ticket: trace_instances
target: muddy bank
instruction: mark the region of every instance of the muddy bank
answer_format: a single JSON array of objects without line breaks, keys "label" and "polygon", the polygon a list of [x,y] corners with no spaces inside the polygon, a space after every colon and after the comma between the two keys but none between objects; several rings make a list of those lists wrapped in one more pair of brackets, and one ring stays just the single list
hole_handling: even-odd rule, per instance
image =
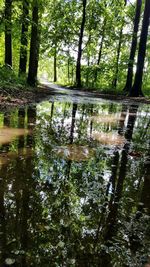
[{"label": "muddy bank", "polygon": [[150,104],[150,99],[145,97],[137,97],[131,98],[126,96],[120,95],[118,95],[106,94],[91,90],[71,88],[65,88],[53,84],[49,85],[40,85],[36,88],[26,88],[22,89],[16,88],[6,88],[4,89],[0,88],[0,109],[6,109],[11,107],[29,105],[27,104],[37,103],[47,98],[50,98],[51,95],[67,95],[65,96],[72,94],[78,96],[91,98],[92,97],[100,98],[109,100],[123,102],[128,103],[139,103]]},{"label": "muddy bank", "polygon": [[45,88],[40,86],[36,88],[26,88],[22,89],[18,88],[13,89],[11,88],[6,88],[4,89],[0,88],[0,109],[7,109],[13,107],[19,106],[23,106],[34,103],[37,103],[41,101],[46,98],[49,94],[48,89]]},{"label": "muddy bank", "polygon": [[65,87],[51,83],[47,83],[47,85],[41,86],[40,91],[41,94],[43,90],[43,93],[44,91],[45,95],[67,95],[71,95],[83,97],[87,97],[92,98],[90,97],[96,98],[100,98],[112,101],[122,102],[127,103],[137,103],[150,104],[150,98],[146,97],[130,97],[122,95],[118,95],[106,93],[102,93],[99,91],[98,91],[91,89],[81,88]]}]

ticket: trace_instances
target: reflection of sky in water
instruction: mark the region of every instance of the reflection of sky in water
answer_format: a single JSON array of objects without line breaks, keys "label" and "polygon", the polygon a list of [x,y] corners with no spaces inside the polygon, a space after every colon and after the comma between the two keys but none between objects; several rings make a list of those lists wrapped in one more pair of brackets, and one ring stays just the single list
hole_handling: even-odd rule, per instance
[{"label": "reflection of sky in water", "polygon": [[[116,104],[109,101],[82,99],[78,95],[76,103],[68,102],[68,97],[56,96],[61,100],[54,103],[47,101],[37,105],[36,109],[11,111],[10,114],[0,114],[0,124],[2,128],[6,127],[11,128],[29,129],[27,134],[17,134],[14,140],[2,145],[0,159],[0,242],[0,264],[9,259],[19,267],[26,263],[25,267],[32,266],[40,267],[47,266],[88,267],[106,266],[106,260],[111,261],[112,266],[120,267],[127,266],[138,266],[137,263],[143,264],[142,259],[150,254],[149,216],[150,212],[149,192],[148,165],[146,165],[149,146],[149,107],[145,105],[136,106]],[[7,246],[7,255],[3,252]],[[105,254],[104,247],[110,256]],[[132,243],[132,235],[136,241]],[[133,257],[133,249],[137,250]],[[98,135],[94,139],[94,133]],[[72,100],[77,97],[73,95]],[[104,262],[99,263],[100,259]]]}]

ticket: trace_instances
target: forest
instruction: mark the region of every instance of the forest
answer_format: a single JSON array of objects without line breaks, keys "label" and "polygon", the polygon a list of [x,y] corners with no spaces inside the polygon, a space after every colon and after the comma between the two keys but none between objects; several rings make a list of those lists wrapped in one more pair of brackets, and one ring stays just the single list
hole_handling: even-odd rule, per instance
[{"label": "forest", "polygon": [[150,267],[150,104],[150,40],[149,33],[150,11],[150,0],[0,0],[0,267]]},{"label": "forest", "polygon": [[27,82],[30,86],[35,86],[39,78],[43,77],[50,81],[60,84],[74,86],[80,88],[95,88],[102,91],[109,92],[119,92],[131,96],[143,96],[149,94],[149,86],[150,66],[149,62],[150,54],[148,32],[150,12],[150,0],[107,0],[82,0],[78,1],[72,0],[6,0],[4,1],[0,0],[0,68],[1,84],[6,80],[12,81]]}]

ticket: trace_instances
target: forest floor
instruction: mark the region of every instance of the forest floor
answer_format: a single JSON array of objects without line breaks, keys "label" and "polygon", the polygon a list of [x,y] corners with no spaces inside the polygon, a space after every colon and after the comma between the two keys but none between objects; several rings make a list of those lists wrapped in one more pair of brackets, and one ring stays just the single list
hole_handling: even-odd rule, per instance
[{"label": "forest floor", "polygon": [[85,97],[94,97],[98,98],[107,99],[109,100],[130,103],[141,103],[150,104],[150,98],[142,97],[137,97],[131,98],[126,96],[120,95],[116,95],[105,93],[101,93],[101,92],[88,89],[71,89],[60,87],[54,84],[46,85],[41,84],[36,88],[24,88],[24,89],[16,87],[16,88],[9,86],[4,88],[0,87],[0,109],[6,109],[10,107],[19,106],[23,106],[28,104],[37,103],[45,99],[50,99],[50,96],[55,95],[61,95],[62,93],[63,97],[66,93],[66,96],[70,94],[73,95]]}]

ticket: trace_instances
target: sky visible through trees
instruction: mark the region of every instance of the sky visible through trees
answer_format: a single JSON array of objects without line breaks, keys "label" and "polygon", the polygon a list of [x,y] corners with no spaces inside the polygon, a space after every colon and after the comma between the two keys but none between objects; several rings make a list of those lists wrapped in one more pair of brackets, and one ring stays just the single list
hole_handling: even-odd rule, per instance
[{"label": "sky visible through trees", "polygon": [[[0,66],[7,65],[11,66],[13,71],[23,77],[28,77],[27,80],[30,85],[36,85],[37,77],[45,77],[49,80],[60,83],[64,85],[72,85],[77,87],[96,88],[99,90],[122,92],[131,96],[138,96],[148,94],[149,90],[149,37],[148,33],[149,21],[149,0],[127,0],[111,0],[107,1],[93,0],[70,1],[64,0],[49,1],[37,0],[0,0],[0,40],[1,44],[0,55]],[[141,74],[136,74],[139,70],[139,66],[141,66]],[[146,48],[141,51],[141,46]],[[143,63],[139,63],[139,59],[141,59]],[[147,8],[148,12],[144,12]]]},{"label": "sky visible through trees", "polygon": [[0,0],[0,267],[127,267],[150,267],[150,118],[149,98],[150,94],[150,0]]}]

